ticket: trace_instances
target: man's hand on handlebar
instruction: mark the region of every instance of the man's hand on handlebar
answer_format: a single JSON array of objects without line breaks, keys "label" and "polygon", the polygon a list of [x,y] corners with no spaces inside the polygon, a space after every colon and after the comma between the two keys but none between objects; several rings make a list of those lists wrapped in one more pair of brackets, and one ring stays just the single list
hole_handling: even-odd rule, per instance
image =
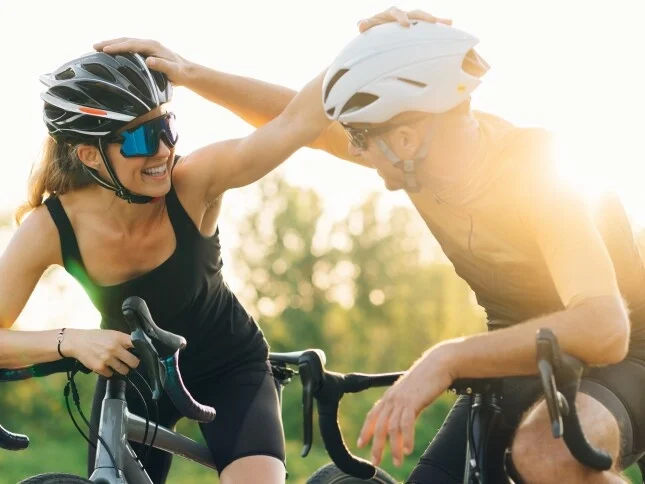
[{"label": "man's hand on handlebar", "polygon": [[400,467],[404,455],[410,455],[414,446],[414,429],[416,420],[421,411],[429,405],[449,387],[454,380],[447,351],[442,350],[445,345],[435,347],[424,354],[383,396],[368,413],[359,437],[358,446],[362,447],[372,440],[372,452],[371,461],[376,467],[380,464],[385,446],[385,441],[388,436],[394,464]]},{"label": "man's hand on handlebar", "polygon": [[76,359],[89,369],[105,377],[111,377],[115,372],[125,375],[132,369],[137,367],[140,360],[129,351],[133,346],[130,334],[109,330],[95,330],[67,329],[61,344],[61,352],[64,356]]}]

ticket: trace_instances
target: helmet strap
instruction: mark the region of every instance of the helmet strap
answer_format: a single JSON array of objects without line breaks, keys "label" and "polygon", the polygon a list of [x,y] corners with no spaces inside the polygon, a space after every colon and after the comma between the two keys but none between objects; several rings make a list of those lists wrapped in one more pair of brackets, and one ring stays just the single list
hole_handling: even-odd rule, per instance
[{"label": "helmet strap", "polygon": [[125,200],[129,203],[142,204],[150,203],[157,198],[148,196],[134,194],[122,185],[117,176],[112,166],[104,149],[102,140],[99,137],[98,142],[98,148],[109,175],[114,184],[111,184],[100,177],[97,170],[90,168],[83,164],[85,171],[102,187],[115,192],[118,197]]},{"label": "helmet strap", "polygon": [[430,132],[425,138],[415,157],[410,159],[403,160],[397,156],[381,137],[375,137],[374,139],[378,147],[389,160],[393,166],[402,170],[404,174],[404,187],[407,192],[414,193],[419,192],[422,186],[418,179],[416,171],[416,164],[424,161],[427,157],[429,150],[432,137]]}]

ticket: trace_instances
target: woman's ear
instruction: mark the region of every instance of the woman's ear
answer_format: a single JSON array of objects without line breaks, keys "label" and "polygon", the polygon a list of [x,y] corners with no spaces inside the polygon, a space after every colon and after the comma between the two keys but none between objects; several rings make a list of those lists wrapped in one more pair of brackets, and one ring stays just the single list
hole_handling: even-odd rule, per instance
[{"label": "woman's ear", "polygon": [[79,159],[83,163],[89,168],[98,169],[100,165],[102,160],[98,149],[96,146],[88,144],[82,144],[77,147],[76,151]]}]

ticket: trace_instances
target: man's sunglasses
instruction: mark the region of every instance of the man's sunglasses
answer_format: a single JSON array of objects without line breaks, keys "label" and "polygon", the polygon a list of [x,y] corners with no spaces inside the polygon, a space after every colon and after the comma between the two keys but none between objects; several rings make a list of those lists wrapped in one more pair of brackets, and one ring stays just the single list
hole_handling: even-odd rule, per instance
[{"label": "man's sunglasses", "polygon": [[386,128],[388,129],[381,128],[377,129],[373,128],[356,128],[342,123],[342,125],[349,139],[351,144],[358,149],[362,151],[368,149],[368,140],[370,136],[373,136],[378,134],[382,134],[392,128]]},{"label": "man's sunglasses", "polygon": [[121,144],[121,155],[126,158],[139,157],[147,157],[155,155],[158,152],[160,139],[163,135],[164,140],[169,147],[174,147],[178,139],[178,134],[175,125],[175,115],[172,113],[167,113],[163,115],[145,122],[137,126],[119,133],[114,137],[109,140]]},{"label": "man's sunglasses", "polygon": [[426,113],[418,113],[418,114],[396,123],[383,124],[367,128],[357,128],[347,124],[341,123],[352,145],[360,150],[366,150],[368,147],[368,142],[370,137],[382,135],[398,127],[406,124],[412,125],[428,117]]}]

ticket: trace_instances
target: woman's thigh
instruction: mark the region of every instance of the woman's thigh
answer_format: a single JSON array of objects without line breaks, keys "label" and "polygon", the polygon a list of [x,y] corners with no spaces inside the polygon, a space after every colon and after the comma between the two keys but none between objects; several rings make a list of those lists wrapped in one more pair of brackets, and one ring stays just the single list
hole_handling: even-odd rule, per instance
[{"label": "woman's thigh", "polygon": [[215,459],[217,468],[220,473],[235,460],[250,456],[269,456],[281,462],[284,473],[285,446],[280,407],[276,386],[270,368],[266,362],[255,362],[244,366],[220,379],[212,386],[200,385],[199,389],[193,390],[201,403],[213,406],[216,410],[216,416],[213,422],[206,424],[200,424],[204,437]]}]

